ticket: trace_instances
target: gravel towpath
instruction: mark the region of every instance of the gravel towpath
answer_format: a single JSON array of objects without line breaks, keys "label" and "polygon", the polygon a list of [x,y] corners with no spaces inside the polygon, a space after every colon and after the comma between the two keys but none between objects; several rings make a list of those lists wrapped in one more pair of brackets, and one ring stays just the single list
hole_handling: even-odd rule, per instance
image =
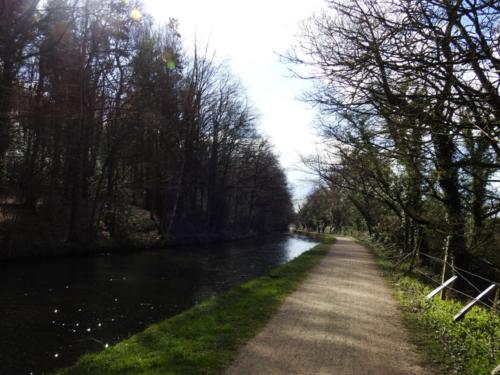
[{"label": "gravel towpath", "polygon": [[226,371],[227,375],[258,374],[318,374],[341,375],[415,375],[432,374],[431,370],[425,367],[421,357],[409,340],[396,302],[393,298],[389,287],[377,267],[370,251],[348,238],[339,237],[330,252],[298,289],[288,297],[278,311],[261,332],[242,348],[236,360]]}]

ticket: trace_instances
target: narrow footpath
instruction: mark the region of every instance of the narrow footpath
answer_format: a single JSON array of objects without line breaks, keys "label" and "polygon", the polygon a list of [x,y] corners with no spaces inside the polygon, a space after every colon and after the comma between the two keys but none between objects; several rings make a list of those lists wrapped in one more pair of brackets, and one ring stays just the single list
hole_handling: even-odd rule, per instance
[{"label": "narrow footpath", "polygon": [[262,331],[241,350],[235,362],[227,369],[226,374],[274,374],[391,375],[432,374],[431,370],[426,368],[421,357],[409,340],[396,302],[391,295],[390,289],[380,272],[370,251],[347,238],[339,237],[328,255],[303,283],[299,289],[287,298],[279,310]]}]

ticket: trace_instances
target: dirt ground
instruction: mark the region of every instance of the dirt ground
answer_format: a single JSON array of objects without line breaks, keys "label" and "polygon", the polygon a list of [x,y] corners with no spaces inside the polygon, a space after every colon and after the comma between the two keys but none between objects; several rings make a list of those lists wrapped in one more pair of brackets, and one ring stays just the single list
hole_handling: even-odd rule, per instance
[{"label": "dirt ground", "polygon": [[387,375],[397,374],[410,375],[432,374],[432,370],[426,367],[413,345],[409,343],[408,334],[404,328],[397,304],[375,264],[374,257],[368,250],[349,239],[340,237],[332,248],[329,254],[304,282],[298,290],[288,297],[275,315],[262,331],[241,350],[235,362],[226,370],[226,374],[274,374]]}]

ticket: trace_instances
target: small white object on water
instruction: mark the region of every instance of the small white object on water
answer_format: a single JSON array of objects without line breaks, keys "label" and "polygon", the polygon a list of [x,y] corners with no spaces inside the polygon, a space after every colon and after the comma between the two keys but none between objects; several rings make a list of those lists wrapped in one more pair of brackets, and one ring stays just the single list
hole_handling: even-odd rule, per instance
[{"label": "small white object on water", "polygon": [[86,332],[87,330],[87,332],[91,332],[91,328],[87,328]]},{"label": "small white object on water", "polygon": [[56,352],[54,355],[54,358],[58,358],[59,356],[58,352],[57,354]]},{"label": "small white object on water", "polygon": [[118,302],[118,299],[116,298],[113,300],[116,302]]},{"label": "small white object on water", "polygon": [[110,347],[108,346],[110,345],[106,343],[104,346],[106,348]]},{"label": "small white object on water", "polygon": [[98,323],[98,327],[101,327],[103,325],[100,323]]},{"label": "small white object on water", "polygon": [[57,309],[56,309],[54,310],[54,314],[56,314],[60,311]]}]

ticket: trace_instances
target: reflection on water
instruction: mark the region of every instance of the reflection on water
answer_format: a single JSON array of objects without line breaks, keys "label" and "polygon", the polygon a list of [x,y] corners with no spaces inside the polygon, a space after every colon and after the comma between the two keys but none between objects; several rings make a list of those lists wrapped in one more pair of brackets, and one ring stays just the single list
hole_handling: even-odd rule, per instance
[{"label": "reflection on water", "polygon": [[271,269],[292,259],[312,247],[315,243],[307,239],[286,235],[272,235],[253,240],[207,246],[185,247],[163,251],[148,251],[124,255],[104,255],[92,257],[54,260],[19,264],[0,264],[0,375],[42,374],[54,369],[70,365],[84,352],[100,350],[143,329],[152,323],[173,315],[216,293],[256,276],[263,275]]}]

